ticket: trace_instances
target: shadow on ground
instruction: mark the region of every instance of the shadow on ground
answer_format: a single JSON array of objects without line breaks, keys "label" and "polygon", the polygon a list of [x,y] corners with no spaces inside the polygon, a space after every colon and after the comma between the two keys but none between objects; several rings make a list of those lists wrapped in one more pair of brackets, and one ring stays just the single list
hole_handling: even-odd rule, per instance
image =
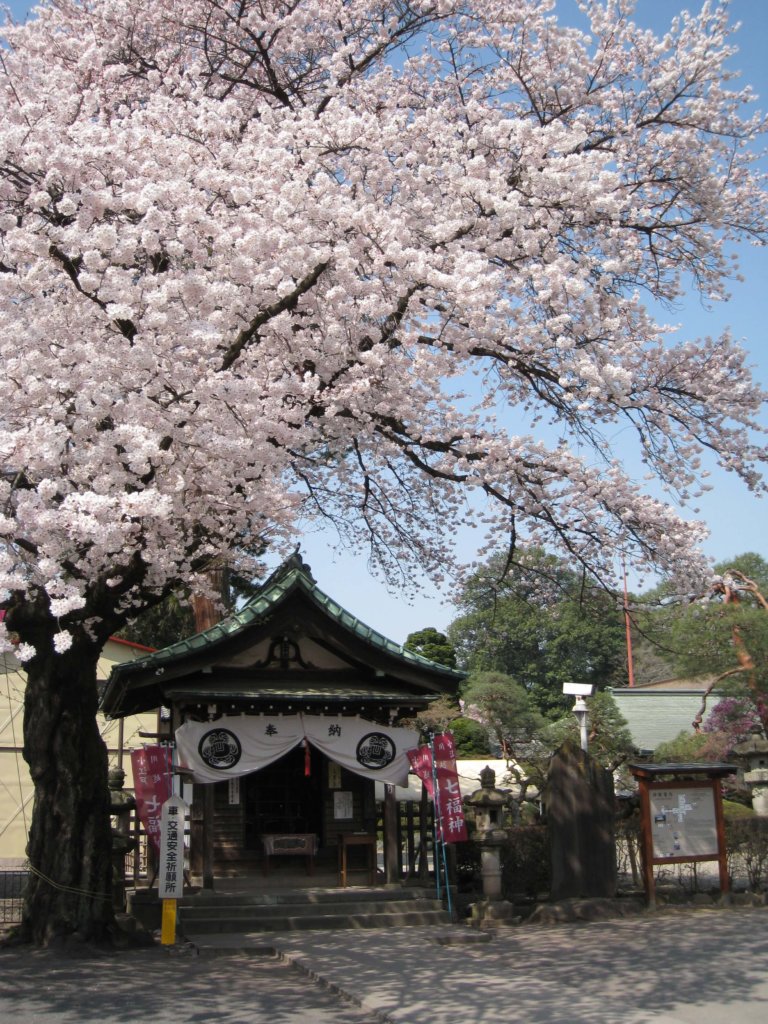
[{"label": "shadow on ground", "polygon": [[352,982],[355,993],[366,993],[365,1007],[385,1013],[394,1023],[429,1020],[433,1024],[498,1024],[499,1019],[522,1024],[628,1024],[661,1019],[709,1024],[749,1024],[768,1021],[768,910],[764,909],[666,911],[618,921],[543,927],[525,926],[500,931],[489,945],[439,947],[404,930],[389,939],[381,932],[368,939],[358,933],[356,946],[348,939],[329,937],[319,952],[306,943],[286,938],[279,948],[333,983]]},{"label": "shadow on ground", "polygon": [[371,1016],[308,979],[288,964],[273,959],[244,956],[211,959],[173,955],[159,947],[80,959],[51,952],[19,949],[0,951],[0,1019],[9,1024],[117,1024],[150,1020],[154,1024],[246,1024],[296,1024],[297,1020],[315,1024],[371,1024]]}]

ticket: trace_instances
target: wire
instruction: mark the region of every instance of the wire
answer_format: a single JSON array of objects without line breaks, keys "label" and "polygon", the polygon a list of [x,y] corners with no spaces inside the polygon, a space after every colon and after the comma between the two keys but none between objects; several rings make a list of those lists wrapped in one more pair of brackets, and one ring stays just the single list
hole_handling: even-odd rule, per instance
[{"label": "wire", "polygon": [[30,873],[38,877],[55,889],[60,891],[89,897],[95,900],[107,902],[111,902],[112,896],[108,896],[72,886],[67,886],[56,882],[37,869],[33,865],[29,864],[28,869]]}]

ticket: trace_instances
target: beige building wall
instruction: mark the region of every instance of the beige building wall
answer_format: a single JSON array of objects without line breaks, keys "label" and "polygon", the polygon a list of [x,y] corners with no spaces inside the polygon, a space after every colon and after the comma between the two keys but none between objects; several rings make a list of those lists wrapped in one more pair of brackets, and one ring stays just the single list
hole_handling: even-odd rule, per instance
[{"label": "beige building wall", "polygon": [[[24,862],[28,829],[32,811],[33,789],[27,766],[22,756],[23,734],[23,702],[26,677],[22,667],[12,654],[0,655],[0,867],[20,866]],[[154,734],[157,730],[157,713],[152,713],[109,722],[99,715],[99,728],[108,750],[110,767],[122,766],[126,773],[126,788],[133,788],[129,751],[153,740],[139,736],[140,732]],[[108,677],[113,665],[144,656],[152,649],[120,640],[112,639],[106,644],[98,663],[97,678],[104,682]]]}]

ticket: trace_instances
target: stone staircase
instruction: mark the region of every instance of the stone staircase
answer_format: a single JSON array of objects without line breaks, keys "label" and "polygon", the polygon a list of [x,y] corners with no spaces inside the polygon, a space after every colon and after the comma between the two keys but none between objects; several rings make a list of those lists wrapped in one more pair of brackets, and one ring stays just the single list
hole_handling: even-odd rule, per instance
[{"label": "stone staircase", "polygon": [[432,891],[406,888],[363,890],[359,889],[311,890],[242,895],[232,895],[203,891],[178,902],[178,930],[185,939],[210,934],[267,932],[318,929],[366,929],[415,926],[444,926],[451,923],[450,916]]}]

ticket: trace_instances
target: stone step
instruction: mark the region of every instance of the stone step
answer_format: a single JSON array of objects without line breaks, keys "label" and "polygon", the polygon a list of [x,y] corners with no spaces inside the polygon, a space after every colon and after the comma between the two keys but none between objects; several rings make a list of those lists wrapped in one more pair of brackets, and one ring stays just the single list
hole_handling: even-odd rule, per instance
[{"label": "stone step", "polygon": [[352,915],[434,911],[442,911],[442,904],[436,900],[371,901],[367,900],[356,900],[341,902],[321,903],[265,904],[261,905],[255,904],[233,906],[191,904],[180,904],[178,911],[179,921],[184,923],[213,921],[226,917],[236,921],[244,919],[259,920],[279,916],[306,917],[327,914],[343,914]]},{"label": "stone step", "polygon": [[234,918],[230,915],[202,920],[195,918],[188,920],[183,917],[179,918],[179,932],[189,939],[206,934],[267,932],[305,930],[368,929],[420,926],[440,926],[450,924],[450,917],[444,909],[422,910],[392,909],[387,912],[374,912],[367,910],[360,913],[333,912],[327,907],[321,913],[317,907],[314,914],[277,913],[267,916]]},{"label": "stone step", "polygon": [[445,925],[450,923],[450,918],[431,889],[416,888],[404,889],[398,887],[391,889],[324,889],[234,894],[204,890],[179,902],[178,913],[179,931],[187,937],[208,934],[266,932],[315,929],[368,928]]},{"label": "stone step", "polygon": [[201,890],[191,897],[186,897],[180,905],[180,910],[198,906],[229,908],[261,906],[276,907],[311,904],[377,903],[409,903],[413,901],[435,901],[435,893],[433,888],[416,887],[405,889],[398,887],[390,889],[366,889],[359,887],[311,889],[241,893],[236,895],[215,890]]}]

